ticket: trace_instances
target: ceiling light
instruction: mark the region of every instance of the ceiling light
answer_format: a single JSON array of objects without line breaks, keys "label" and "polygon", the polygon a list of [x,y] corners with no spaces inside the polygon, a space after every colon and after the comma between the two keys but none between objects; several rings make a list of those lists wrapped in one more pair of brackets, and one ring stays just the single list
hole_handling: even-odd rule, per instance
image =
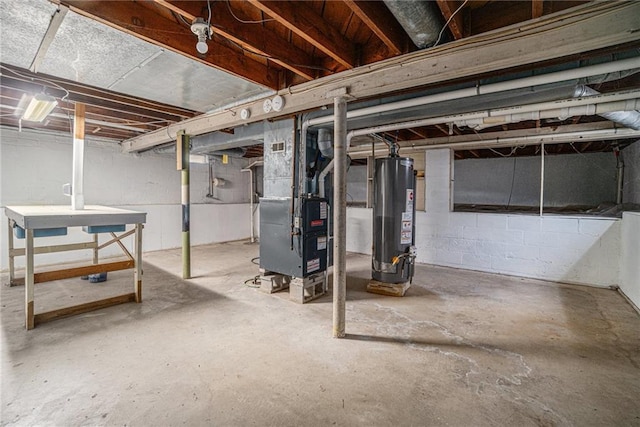
[{"label": "ceiling light", "polygon": [[191,27],[191,31],[198,37],[198,41],[196,45],[196,50],[201,54],[206,54],[208,50],[208,46],[206,42],[207,38],[209,38],[209,26],[206,21],[202,18],[198,17],[193,20]]},{"label": "ceiling light", "polygon": [[58,104],[54,97],[43,94],[36,94],[31,100],[22,115],[21,119],[27,121],[42,122],[47,116]]}]

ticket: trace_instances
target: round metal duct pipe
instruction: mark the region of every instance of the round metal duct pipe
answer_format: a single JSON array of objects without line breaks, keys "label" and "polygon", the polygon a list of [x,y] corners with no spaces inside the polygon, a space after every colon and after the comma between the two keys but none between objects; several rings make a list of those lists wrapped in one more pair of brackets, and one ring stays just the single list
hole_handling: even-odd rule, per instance
[{"label": "round metal duct pipe", "polygon": [[419,0],[384,0],[385,4],[401,25],[417,47],[422,49],[433,44],[437,39],[443,24],[435,2]]}]

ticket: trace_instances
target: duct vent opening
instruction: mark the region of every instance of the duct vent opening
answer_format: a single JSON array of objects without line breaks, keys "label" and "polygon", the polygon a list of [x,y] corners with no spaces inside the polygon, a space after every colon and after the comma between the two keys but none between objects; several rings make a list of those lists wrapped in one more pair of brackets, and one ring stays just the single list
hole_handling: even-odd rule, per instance
[{"label": "duct vent opening", "polygon": [[271,149],[272,153],[284,153],[285,149],[285,142],[283,141],[278,141],[280,142],[275,142],[271,144]]}]

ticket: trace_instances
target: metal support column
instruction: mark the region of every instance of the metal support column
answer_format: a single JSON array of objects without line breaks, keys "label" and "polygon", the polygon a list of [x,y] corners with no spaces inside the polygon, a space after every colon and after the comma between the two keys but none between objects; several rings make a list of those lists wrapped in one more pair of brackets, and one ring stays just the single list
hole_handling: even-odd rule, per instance
[{"label": "metal support column", "polygon": [[346,287],[346,180],[347,170],[346,166],[347,160],[347,116],[347,103],[345,97],[335,97],[334,102],[334,175],[333,218],[334,230],[333,263],[333,338],[341,338],[345,336]]},{"label": "metal support column", "polygon": [[177,135],[176,147],[177,161],[177,167],[181,172],[181,183],[182,223],[182,250],[183,272],[183,279],[190,279],[191,274],[190,249],[190,174],[189,165],[190,137],[180,130]]}]

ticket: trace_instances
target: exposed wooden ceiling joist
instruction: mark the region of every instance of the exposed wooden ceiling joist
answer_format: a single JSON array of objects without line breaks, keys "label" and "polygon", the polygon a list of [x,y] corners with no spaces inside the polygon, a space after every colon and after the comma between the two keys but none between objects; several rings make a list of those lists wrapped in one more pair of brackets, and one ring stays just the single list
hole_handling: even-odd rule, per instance
[{"label": "exposed wooden ceiling joist", "polygon": [[[217,7],[212,8],[212,31],[229,40],[240,45],[250,51],[269,58],[272,61],[300,76],[307,80],[313,80],[316,76],[313,58],[303,50],[294,46],[274,32],[263,26],[253,25],[250,30],[230,13],[228,4],[216,3]],[[191,23],[195,17],[205,17],[207,12],[202,9],[202,4],[192,1],[158,0],[152,0],[157,3],[186,18]]]},{"label": "exposed wooden ceiling joist", "polygon": [[464,4],[460,1],[444,0],[436,0],[442,14],[446,21],[449,21],[448,27],[456,40],[463,38],[465,36],[463,16],[463,10],[458,10]]},{"label": "exposed wooden ceiling joist", "polygon": [[209,41],[209,51],[203,55],[198,54],[195,48],[196,39],[185,26],[165,18],[136,2],[128,1],[95,1],[73,0],[53,0],[56,2],[65,5],[75,12],[142,39],[184,55],[192,59],[273,89],[279,89],[279,81],[278,70],[267,66],[245,55],[238,49],[234,49],[213,39]]},{"label": "exposed wooden ceiling joist", "polygon": [[351,41],[342,35],[339,31],[310,8],[301,6],[289,1],[247,0],[254,6],[275,19],[303,39],[334,59],[347,69],[357,66],[355,47]]},{"label": "exposed wooden ceiling joist", "polygon": [[533,19],[541,17],[543,14],[543,1],[545,0],[531,0],[532,10],[532,17]]},{"label": "exposed wooden ceiling joist", "polygon": [[350,0],[344,0],[344,2],[374,33],[385,44],[392,55],[399,55],[408,52],[413,45],[410,39],[404,30],[395,19],[390,19],[390,13],[382,1]]},{"label": "exposed wooden ceiling joist", "polygon": [[[618,3],[596,3],[577,7],[565,13],[510,27],[477,37],[470,37],[460,41],[450,43],[446,46],[417,52],[379,63],[374,70],[366,67],[345,71],[320,81],[298,85],[279,93],[285,98],[285,108],[280,112],[263,113],[262,108],[262,99],[240,105],[235,109],[248,108],[252,113],[250,121],[242,120],[235,111],[226,111],[200,116],[169,127],[161,132],[157,131],[123,142],[124,151],[142,151],[166,142],[179,130],[196,135],[253,122],[292,114],[332,103],[327,97],[337,90],[344,89],[355,99],[377,96],[409,89],[461,79],[469,79],[489,73],[504,72],[510,69],[526,67],[533,68],[546,61],[554,61],[591,51],[640,42],[636,16],[640,16],[640,4],[633,2]],[[543,44],[546,49],[539,49]]]}]

